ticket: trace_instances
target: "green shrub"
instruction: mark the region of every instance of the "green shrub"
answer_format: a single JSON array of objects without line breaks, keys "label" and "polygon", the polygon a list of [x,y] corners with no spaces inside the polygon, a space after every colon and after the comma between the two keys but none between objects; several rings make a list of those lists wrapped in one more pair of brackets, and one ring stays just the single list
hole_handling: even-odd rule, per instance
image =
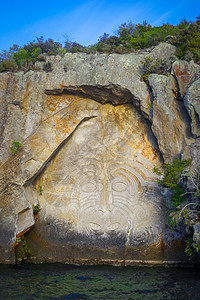
[{"label": "green shrub", "polygon": [[33,48],[28,50],[24,49],[20,49],[20,51],[14,54],[14,59],[16,63],[17,64],[19,69],[26,69],[24,70],[32,69],[34,63],[37,61],[38,57],[41,53],[41,49],[37,47],[38,48]]},{"label": "green shrub", "polygon": [[[12,46],[9,51],[2,51],[0,54],[0,72],[21,70],[26,71],[34,68],[34,63],[38,60],[46,60],[46,56],[53,55],[59,55],[63,56],[66,52],[77,53],[75,52],[92,53],[97,51],[103,53],[129,53],[139,49],[143,49],[157,45],[161,42],[166,41],[176,46],[177,48],[176,55],[181,59],[191,60],[192,59],[196,62],[200,62],[200,17],[197,18],[196,22],[188,22],[184,20],[177,25],[165,24],[161,26],[153,27],[145,21],[141,24],[135,24],[131,22],[125,23],[119,26],[116,35],[109,36],[109,34],[105,33],[101,36],[96,44],[88,47],[83,47],[80,43],[72,42],[67,38],[64,48],[60,43],[53,41],[53,39],[44,40],[43,36],[39,37],[35,40],[20,48],[17,44]],[[147,80],[150,73],[148,70],[143,75],[143,79]],[[154,68],[153,72],[159,73],[160,69],[155,66],[156,62],[151,62],[154,63]],[[45,67],[45,71],[50,72],[51,68],[48,63]]]},{"label": "green shrub", "polygon": [[[158,183],[163,187],[168,188],[170,192],[171,196],[169,206],[169,212],[168,221],[171,228],[177,227],[177,224],[183,223],[186,225],[192,226],[199,222],[200,216],[200,168],[196,168],[195,170],[192,170],[190,164],[191,164],[190,160],[185,160],[175,159],[172,164],[163,164],[161,168],[159,169],[154,168],[154,172],[162,176]],[[195,250],[200,255],[200,250],[198,246],[198,242],[200,245],[200,241],[194,241],[192,237],[191,239],[186,241],[186,246],[185,251],[187,255],[191,256]]]},{"label": "green shrub", "polygon": [[146,56],[144,60],[143,62],[142,60],[143,68],[143,73],[141,77],[144,81],[147,81],[150,74],[155,73],[159,74],[164,72],[165,65],[163,60],[159,58],[157,58],[155,59],[150,56]]},{"label": "green shrub", "polygon": [[191,257],[197,252],[200,256],[200,250],[197,243],[191,238],[188,239],[184,242],[186,243],[185,252],[187,256]]},{"label": "green shrub", "polygon": [[11,145],[10,149],[13,154],[16,154],[17,152],[20,148],[21,147],[22,147],[21,143],[17,141],[15,141],[12,143],[12,147]]},{"label": "green shrub", "polygon": [[21,237],[16,237],[16,243],[20,243],[21,241]]},{"label": "green shrub", "polygon": [[12,59],[7,59],[2,61],[1,63],[0,61],[0,72],[16,72],[18,69],[18,67],[15,61],[11,58]]},{"label": "green shrub", "polygon": [[58,55],[62,56],[63,57],[66,52],[67,51],[63,48],[58,48],[57,51]]},{"label": "green shrub", "polygon": [[39,204],[35,205],[34,204],[32,205],[33,213],[35,216],[41,209],[40,210],[40,205]]},{"label": "green shrub", "polygon": [[190,56],[192,60],[193,58],[195,62],[200,61],[200,17],[197,17],[197,21],[190,24],[187,21],[186,25],[181,31],[178,37],[177,44],[178,49],[177,47],[176,55],[181,59],[185,58],[185,55],[187,58],[188,53]]},{"label": "green shrub", "polygon": [[83,52],[84,47],[78,43],[74,42],[71,44],[71,47],[70,52],[73,53],[79,52]]},{"label": "green shrub", "polygon": [[172,189],[176,188],[179,183],[180,183],[182,176],[182,175],[186,168],[190,166],[191,162],[190,160],[185,160],[175,159],[172,164],[168,164],[164,163],[161,168],[161,170],[163,177],[160,181],[159,179],[159,184],[165,187]]},{"label": "green shrub", "polygon": [[117,36],[110,37],[108,34],[104,33],[104,35],[100,37],[98,42],[93,46],[89,48],[92,50],[102,52],[106,52],[113,53],[111,52],[123,53],[146,48],[158,45],[161,42],[166,41],[176,46],[177,46],[177,56],[183,59],[186,54],[192,53],[194,61],[198,61],[200,58],[200,47],[199,28],[200,18],[198,17],[196,22],[190,23],[185,20],[176,25],[164,24],[158,27],[153,27],[145,21],[141,24],[133,24],[132,22],[124,23],[120,25],[117,31]]},{"label": "green shrub", "polygon": [[39,190],[40,194],[41,195],[42,195],[43,189],[41,185],[40,187],[40,192]]}]

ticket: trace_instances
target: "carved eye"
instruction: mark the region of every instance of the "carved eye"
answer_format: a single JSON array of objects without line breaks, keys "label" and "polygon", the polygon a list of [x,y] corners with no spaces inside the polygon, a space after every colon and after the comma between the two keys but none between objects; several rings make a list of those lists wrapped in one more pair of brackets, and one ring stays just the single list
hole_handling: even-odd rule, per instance
[{"label": "carved eye", "polygon": [[92,230],[95,231],[100,231],[101,230],[101,226],[99,224],[95,223],[90,223],[89,225]]},{"label": "carved eye", "polygon": [[81,187],[83,191],[83,192],[90,193],[96,190],[96,182],[88,182],[84,184],[81,186]]},{"label": "carved eye", "polygon": [[118,229],[120,225],[120,223],[114,223],[108,226],[108,230],[113,231]]},{"label": "carved eye", "polygon": [[119,181],[115,181],[112,185],[113,190],[115,190],[117,192],[121,192],[126,190],[128,186],[126,182]]}]

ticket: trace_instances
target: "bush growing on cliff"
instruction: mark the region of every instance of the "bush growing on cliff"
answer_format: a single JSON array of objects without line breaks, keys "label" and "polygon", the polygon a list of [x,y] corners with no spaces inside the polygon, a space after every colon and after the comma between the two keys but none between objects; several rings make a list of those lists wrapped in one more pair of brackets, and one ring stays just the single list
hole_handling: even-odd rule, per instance
[{"label": "bush growing on cliff", "polygon": [[185,160],[175,159],[172,164],[163,164],[160,170],[154,168],[154,171],[162,176],[158,183],[162,186],[169,189],[171,196],[169,207],[169,223],[172,228],[176,227],[178,223],[183,223],[189,226],[193,226],[196,231],[193,236],[193,238],[186,240],[186,246],[185,251],[187,255],[191,256],[195,250],[200,256],[200,239],[199,235],[200,223],[200,168],[192,169],[190,164],[190,160]]},{"label": "bush growing on cliff", "polygon": [[181,59],[189,57],[190,59],[194,59],[196,62],[200,61],[200,15],[198,18],[197,16],[197,21],[190,24],[186,22],[187,26],[180,32],[177,42],[177,46],[178,48],[176,53],[179,58]]},{"label": "bush growing on cliff", "polygon": [[120,25],[117,31],[116,36],[110,36],[104,32],[104,35],[100,37],[98,43],[92,47],[92,49],[100,52],[119,53],[125,53],[158,45],[161,42],[165,41],[177,46],[177,51],[176,53],[179,58],[183,59],[188,53],[192,53],[192,57],[197,63],[200,59],[199,55],[200,51],[200,32],[199,28],[200,24],[200,17],[197,17],[197,22],[187,22],[185,19],[176,25],[172,25],[168,23],[158,27],[153,27],[145,21],[141,24],[133,24],[132,22],[124,23]]},{"label": "bush growing on cliff", "polygon": [[32,68],[33,64],[37,61],[38,56],[41,52],[41,49],[39,48],[34,48],[36,49],[32,49],[32,51],[26,50],[27,49],[22,49],[18,52],[14,54],[14,59],[17,64],[19,69],[26,70],[30,67]]},{"label": "bush growing on cliff", "polygon": [[18,70],[18,67],[13,57],[14,53],[17,51],[18,51],[19,46],[17,45],[13,45],[13,47],[10,47],[9,51],[7,51],[5,50],[0,53],[0,72],[6,72],[6,71],[10,72],[14,72]]},{"label": "bush growing on cliff", "polygon": [[34,69],[34,64],[37,60],[41,60],[41,56],[43,61],[46,54],[47,55],[58,55],[56,54],[62,55],[66,52],[65,51],[60,43],[56,42],[55,42],[51,39],[46,40],[41,36],[40,38],[36,38],[36,41],[31,42],[26,45],[25,46],[20,48],[19,46],[15,45],[11,47],[9,51],[3,51],[0,55],[0,72],[9,71],[15,71],[20,70],[27,71],[31,69]]},{"label": "bush growing on cliff", "polygon": [[45,59],[46,56],[53,55],[59,55],[63,56],[66,52],[76,53],[75,52],[93,53],[95,52],[106,53],[116,53],[123,54],[158,45],[161,42],[169,42],[177,47],[176,55],[181,59],[193,60],[196,62],[200,62],[200,15],[195,22],[189,22],[185,20],[176,25],[172,25],[168,23],[161,26],[153,27],[145,21],[141,24],[135,24],[131,22],[124,23],[117,28],[116,35],[109,36],[109,34],[105,33],[101,36],[96,44],[91,46],[85,47],[76,42],[71,42],[68,37],[63,48],[62,44],[51,39],[44,40],[43,36],[37,38],[23,47],[15,45],[8,51],[3,51],[0,55],[0,72],[21,70],[26,71],[34,68],[34,63],[38,60]]},{"label": "bush growing on cliff", "polygon": [[163,63],[164,63],[162,59],[158,58],[155,59],[149,56],[146,56],[144,60],[143,62],[142,60],[143,66],[143,72],[142,79],[145,81],[147,81],[148,77],[151,73],[163,73]]},{"label": "bush growing on cliff", "polygon": [[3,72],[16,72],[18,69],[18,67],[15,61],[11,58],[12,59],[7,59],[1,62],[0,63],[0,73]]},{"label": "bush growing on cliff", "polygon": [[18,150],[22,147],[21,143],[17,141],[13,141],[12,146],[11,145],[10,149],[13,154],[16,154]]},{"label": "bush growing on cliff", "polygon": [[102,52],[107,51],[107,47],[110,46],[110,52],[119,52],[120,49],[126,50],[126,52],[142,49],[157,45],[161,42],[167,40],[174,44],[176,43],[177,37],[179,33],[180,25],[179,24],[175,26],[168,24],[164,24],[159,27],[153,27],[145,21],[141,24],[133,24],[132,22],[124,23],[118,28],[117,35],[114,39],[105,33],[104,32],[103,41],[101,36],[99,40],[100,41],[96,44],[96,48],[98,51],[100,46]]}]

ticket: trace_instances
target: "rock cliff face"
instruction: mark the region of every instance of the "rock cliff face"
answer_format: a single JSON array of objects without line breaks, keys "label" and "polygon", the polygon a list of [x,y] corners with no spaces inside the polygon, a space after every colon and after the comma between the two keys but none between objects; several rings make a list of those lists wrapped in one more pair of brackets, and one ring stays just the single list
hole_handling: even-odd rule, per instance
[{"label": "rock cliff face", "polygon": [[[180,154],[192,159],[193,165],[199,162],[200,67],[192,62],[175,61],[166,75],[151,74],[146,84],[141,78],[143,71],[143,62],[146,56],[170,61],[175,49],[172,45],[163,43],[156,47],[136,54],[116,55],[67,54],[62,58],[58,56],[49,58],[53,68],[52,72],[47,73],[42,70],[44,62],[36,62],[36,71],[0,74],[1,131],[0,224],[0,263],[14,263],[16,254],[20,258],[36,262],[56,261],[70,263],[108,263],[131,264],[139,261],[148,262],[175,262],[184,261],[184,232],[179,230],[172,234],[166,223],[166,202],[168,198],[166,191],[161,191],[157,183],[158,177],[153,171],[154,166],[159,166],[163,161],[170,162]],[[13,141],[19,141],[22,145],[14,154],[10,150]],[[32,207],[39,205],[41,210],[34,217]],[[16,238],[23,237],[21,243],[16,247]]]}]

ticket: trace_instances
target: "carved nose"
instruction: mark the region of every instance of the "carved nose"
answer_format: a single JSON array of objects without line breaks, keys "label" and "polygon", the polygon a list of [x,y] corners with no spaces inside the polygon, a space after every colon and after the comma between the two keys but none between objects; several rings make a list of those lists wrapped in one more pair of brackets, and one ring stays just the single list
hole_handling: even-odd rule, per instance
[{"label": "carved nose", "polygon": [[100,193],[100,200],[99,211],[103,213],[107,212],[111,212],[111,208],[110,206],[112,202],[112,193],[110,189],[110,185],[108,181],[106,181],[102,187],[102,189]]}]

